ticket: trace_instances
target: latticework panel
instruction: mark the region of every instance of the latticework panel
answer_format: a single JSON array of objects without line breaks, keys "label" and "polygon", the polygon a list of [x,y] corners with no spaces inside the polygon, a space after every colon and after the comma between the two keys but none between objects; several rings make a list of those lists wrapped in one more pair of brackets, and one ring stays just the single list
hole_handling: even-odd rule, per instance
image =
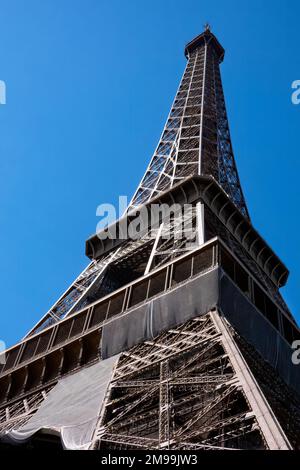
[{"label": "latticework panel", "polygon": [[244,216],[249,217],[241,187],[233,153],[220,71],[220,57],[211,43],[212,35],[207,31],[203,36],[206,40],[190,54],[187,65],[160,140],[147,170],[131,202],[129,210],[154,198],[157,194],[170,188],[184,178],[195,174],[212,175],[220,184]]},{"label": "latticework panel", "polygon": [[204,317],[195,319],[180,327],[169,331],[153,341],[146,342],[121,355],[110,388],[96,436],[97,448],[104,449],[128,449],[132,448],[153,449],[157,448],[218,450],[235,449],[262,449],[269,448],[263,432],[228,354],[223,337],[209,313]]},{"label": "latticework panel", "polygon": [[252,346],[249,345],[243,338],[239,336],[232,330],[236,340],[249,366],[265,395],[267,399],[289,440],[295,450],[300,450],[300,399],[284,382],[272,367],[268,363],[264,362],[262,368],[262,359]]},{"label": "latticework panel", "polygon": [[30,418],[34,415],[49,393],[54,386],[55,385],[51,385],[42,390],[29,394],[24,398],[16,401],[0,409],[0,434],[2,435],[6,432],[8,432],[13,429],[18,429],[25,425]]},{"label": "latticework panel", "polygon": [[[83,308],[102,296],[119,287],[118,282],[116,287],[107,285],[107,281],[106,271],[109,266],[114,266],[120,260],[127,258],[137,258],[139,253],[145,258],[144,262],[146,266],[149,254],[147,250],[149,244],[153,243],[151,236],[147,233],[142,239],[125,241],[121,247],[97,260],[92,261],[88,267],[84,270],[68,289],[32,330],[31,329],[27,336],[37,333],[58,322],[67,316]],[[141,264],[140,260],[134,264]]]}]

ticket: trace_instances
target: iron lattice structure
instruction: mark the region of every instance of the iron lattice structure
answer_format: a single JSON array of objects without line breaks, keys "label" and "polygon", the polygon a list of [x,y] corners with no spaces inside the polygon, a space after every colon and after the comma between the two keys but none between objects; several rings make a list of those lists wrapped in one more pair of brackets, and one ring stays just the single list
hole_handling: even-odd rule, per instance
[{"label": "iron lattice structure", "polygon": [[220,184],[240,211],[249,219],[249,215],[243,194],[234,158],[220,72],[220,63],[224,57],[224,51],[213,34],[208,30],[186,46],[187,65],[160,140],[147,170],[130,204],[130,208],[136,207],[150,200],[158,194],[170,188],[190,175],[212,175]]},{"label": "iron lattice structure", "polygon": [[[204,33],[187,45],[185,52],[188,62],[181,81],[160,140],[144,176],[129,206],[128,212],[153,199],[191,175],[212,175],[220,184],[243,215],[249,219],[249,215],[238,175],[233,153],[222,83],[220,71],[220,64],[224,57],[224,50],[208,28]],[[101,275],[110,260],[110,256],[106,259],[93,261],[80,275],[70,287],[52,307],[38,324],[38,328],[44,328],[81,308],[86,297],[91,289],[101,281]],[[121,251],[118,256],[126,255],[126,247],[125,252]]]},{"label": "iron lattice structure", "polygon": [[[300,449],[300,373],[291,363],[293,341],[300,338],[299,328],[278,290],[287,282],[288,270],[251,224],[233,154],[220,71],[224,50],[208,27],[204,32],[186,46],[187,65],[160,140],[144,176],[126,212],[126,224],[136,221],[141,208],[150,213],[152,204],[178,207],[170,219],[162,214],[134,238],[123,239],[124,219],[120,220],[106,230],[116,229],[117,238],[111,239],[96,235],[87,240],[86,253],[91,261],[88,266],[20,343],[6,351],[6,361],[0,369],[0,436],[26,426],[40,411],[65,377],[74,376],[96,364],[106,363],[106,359],[118,357],[99,412],[95,411],[95,424],[89,444],[92,449],[186,449],[209,450],[250,449]],[[190,230],[182,234],[182,224]],[[188,204],[188,210],[181,209]]]},{"label": "iron lattice structure", "polygon": [[215,450],[287,448],[289,444],[271,409],[266,403],[262,393],[222,319],[214,312],[195,319],[179,327],[168,331],[152,342],[147,342],[134,348],[120,358],[111,385],[96,435],[98,439],[96,445],[101,449],[184,449]]}]

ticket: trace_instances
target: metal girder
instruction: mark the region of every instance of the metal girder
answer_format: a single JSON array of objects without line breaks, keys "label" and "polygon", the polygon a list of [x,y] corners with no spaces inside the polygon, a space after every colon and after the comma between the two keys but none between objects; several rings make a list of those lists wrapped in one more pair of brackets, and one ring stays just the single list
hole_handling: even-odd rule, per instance
[{"label": "metal girder", "polygon": [[246,205],[234,159],[220,71],[220,59],[217,51],[214,46],[215,38],[211,32],[205,32],[203,38],[188,56],[188,62],[156,150],[142,180],[129,205],[129,210],[139,206],[150,200],[158,194],[173,186],[179,181],[193,174],[213,175],[222,186],[240,211],[249,219],[249,215]]},{"label": "metal girder", "polygon": [[169,385],[170,387],[169,378],[169,365],[168,360],[160,362],[160,372],[159,395],[159,442],[161,447],[169,447],[169,441],[170,437],[169,432],[170,419],[169,412],[170,405],[169,404]]},{"label": "metal girder", "polygon": [[228,328],[226,326],[225,320],[220,317],[216,312],[212,314],[215,323],[222,334],[224,344],[230,359],[238,377],[240,385],[241,385],[249,403],[266,440],[269,449],[287,450],[292,448],[275,415],[274,414],[260,388],[249,368],[245,360],[241,354],[230,333]]},{"label": "metal girder", "polygon": [[[168,448],[172,449],[189,448],[240,449],[244,448],[263,449],[291,449],[289,442],[248,367],[230,332],[218,312],[212,312],[200,319],[195,319],[176,329],[170,330],[154,340],[147,354],[144,344],[139,345],[120,357],[110,389],[110,395],[106,403],[95,436],[96,447],[110,449],[113,442],[121,448]],[[161,344],[169,347],[161,358]],[[192,346],[189,340],[192,335],[194,340]]]},{"label": "metal girder", "polygon": [[47,387],[43,390],[29,394],[25,399],[21,399],[6,407],[0,410],[0,433],[3,434],[13,429],[18,429],[28,421],[34,414],[38,410],[40,406],[44,401],[54,385]]}]

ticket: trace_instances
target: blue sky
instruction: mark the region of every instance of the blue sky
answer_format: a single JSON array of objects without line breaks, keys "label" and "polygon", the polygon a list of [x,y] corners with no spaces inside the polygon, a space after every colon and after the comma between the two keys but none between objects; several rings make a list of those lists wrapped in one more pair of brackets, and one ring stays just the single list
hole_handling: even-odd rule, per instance
[{"label": "blue sky", "polygon": [[1,298],[0,337],[9,345],[21,338],[47,310],[87,264],[84,252],[84,240],[94,232],[97,223],[96,208],[101,202],[116,203],[119,195],[132,195],[147,165],[159,137],[185,65],[184,44],[201,32],[205,22],[210,22],[215,33],[226,50],[222,73],[236,160],[253,223],[291,270],[290,282],[282,292],[294,314],[299,319],[300,292],[299,285],[300,266],[299,241],[299,141],[300,107],[291,104],[291,83],[300,78],[299,30],[300,4],[295,0],[216,0],[212,1],[192,0],[59,0],[0,0],[1,21],[0,36],[0,79],[7,83],[7,104],[0,107],[0,198],[1,202],[0,287]]}]

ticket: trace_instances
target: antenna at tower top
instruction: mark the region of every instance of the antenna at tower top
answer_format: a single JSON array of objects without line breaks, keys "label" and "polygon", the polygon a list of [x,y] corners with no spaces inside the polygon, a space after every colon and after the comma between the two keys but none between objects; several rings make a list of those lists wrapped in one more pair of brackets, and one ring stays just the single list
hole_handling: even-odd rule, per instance
[{"label": "antenna at tower top", "polygon": [[209,23],[207,23],[209,22],[205,23],[204,27],[205,31],[211,31],[211,27]]}]

